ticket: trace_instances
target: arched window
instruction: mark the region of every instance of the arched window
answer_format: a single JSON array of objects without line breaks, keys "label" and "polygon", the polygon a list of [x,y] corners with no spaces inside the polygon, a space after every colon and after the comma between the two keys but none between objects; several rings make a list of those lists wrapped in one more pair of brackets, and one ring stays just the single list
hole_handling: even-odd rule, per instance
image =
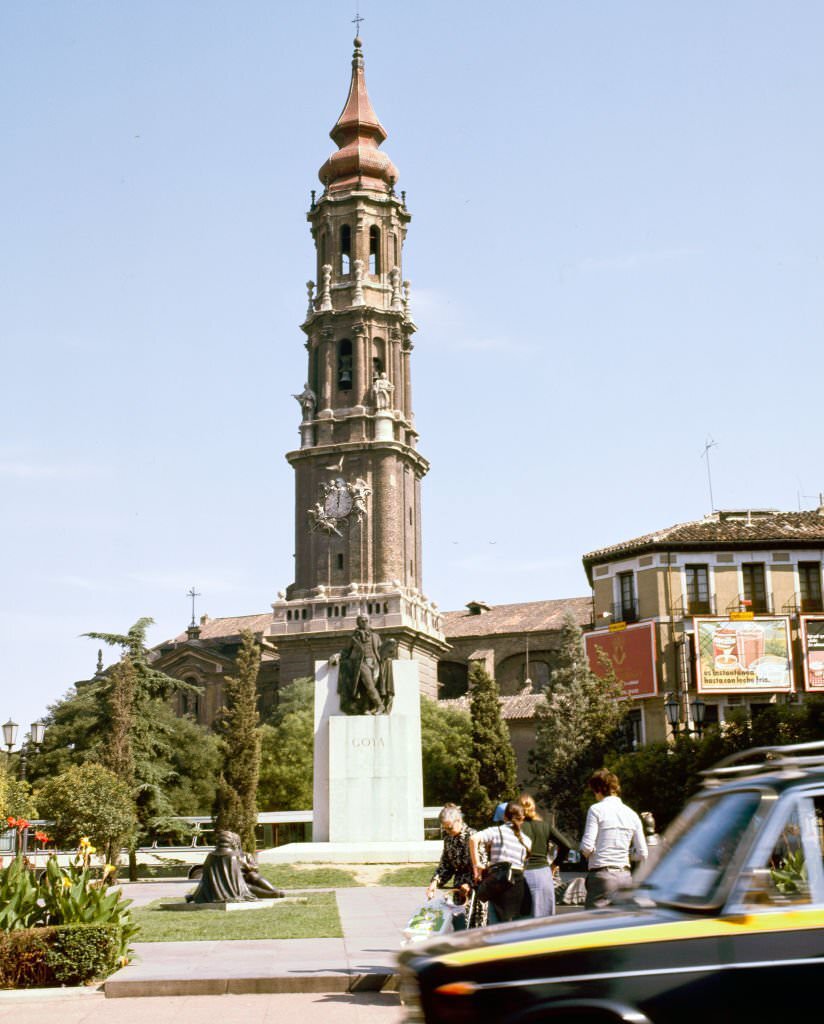
[{"label": "arched window", "polygon": [[347,339],[342,339],[339,344],[338,355],[338,386],[340,390],[345,391],[351,390],[352,386],[352,345],[351,341]]},{"label": "arched window", "polygon": [[467,665],[455,662],[439,661],[437,667],[438,689],[438,698],[442,700],[453,699],[466,695],[468,691],[468,669]]},{"label": "arched window", "polygon": [[196,677],[187,677],[184,681],[192,686],[199,687],[197,692],[188,691],[181,694],[181,714],[191,716],[195,721],[199,721],[201,705],[200,695],[201,685]]},{"label": "arched window", "polygon": [[341,259],[340,272],[343,275],[349,275],[351,268],[351,230],[350,226],[345,224],[341,226],[340,233],[340,261]]},{"label": "arched window", "polygon": [[393,233],[391,236],[392,256],[392,266],[397,268],[398,263],[397,236]]},{"label": "arched window", "polygon": [[377,337],[373,339],[372,348],[372,376],[373,380],[386,370],[385,361],[385,345],[382,338]]},{"label": "arched window", "polygon": [[375,225],[371,225],[369,232],[369,273],[376,275],[380,273],[380,260],[379,256],[380,242],[380,233],[379,228]]},{"label": "arched window", "polygon": [[323,267],[327,262],[327,236],[326,231],[321,231],[319,251],[320,259],[320,266]]}]

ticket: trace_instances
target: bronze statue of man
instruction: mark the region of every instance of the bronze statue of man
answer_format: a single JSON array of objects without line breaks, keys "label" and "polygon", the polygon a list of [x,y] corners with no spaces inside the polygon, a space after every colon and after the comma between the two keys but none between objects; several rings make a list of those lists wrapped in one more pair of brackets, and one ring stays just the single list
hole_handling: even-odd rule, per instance
[{"label": "bronze statue of man", "polygon": [[342,710],[347,714],[384,714],[387,710],[379,692],[381,677],[381,645],[379,635],[369,627],[367,616],[357,616],[357,626],[341,656],[338,687]]}]

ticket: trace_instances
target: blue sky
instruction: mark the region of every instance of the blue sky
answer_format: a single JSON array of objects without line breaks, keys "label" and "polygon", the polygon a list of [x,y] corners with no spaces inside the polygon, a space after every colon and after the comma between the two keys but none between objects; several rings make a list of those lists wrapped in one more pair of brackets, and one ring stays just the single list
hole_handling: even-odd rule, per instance
[{"label": "blue sky", "polygon": [[[817,2],[524,2],[362,2],[367,83],[413,216],[404,258],[418,331],[412,365],[420,450],[433,464],[424,489],[424,590],[446,610],[476,598],[498,603],[585,594],[581,553],[710,511],[702,446],[711,435],[715,507],[813,508],[823,487],[820,360],[824,316],[821,98],[824,93],[824,6]],[[186,627],[191,584],[202,592],[197,611],[217,616],[262,612],[293,576],[292,473],[282,454],[298,444],[296,393],[306,377],[301,322],[315,259],[304,215],[348,88],[354,10],[325,0],[306,6],[274,2],[7,0],[0,8],[0,227],[0,339],[2,343],[0,629],[6,671],[0,715],[27,724],[94,666],[97,644],[77,637],[86,630],[123,630],[142,614],[154,617],[153,643]]]}]

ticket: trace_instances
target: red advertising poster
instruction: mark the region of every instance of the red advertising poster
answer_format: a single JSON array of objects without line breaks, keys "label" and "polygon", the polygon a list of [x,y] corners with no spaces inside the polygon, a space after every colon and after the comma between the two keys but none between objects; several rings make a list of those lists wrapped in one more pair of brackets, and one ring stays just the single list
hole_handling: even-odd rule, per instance
[{"label": "red advertising poster", "polygon": [[587,655],[592,671],[600,676],[605,676],[605,668],[599,657],[599,649],[606,655],[618,679],[623,685],[625,696],[635,698],[655,696],[657,691],[655,647],[655,623],[642,623],[614,632],[602,631],[586,634],[584,638]]},{"label": "red advertising poster", "polygon": [[824,693],[824,618],[820,617],[802,616],[801,620],[802,632],[802,647],[804,660],[805,690]]}]

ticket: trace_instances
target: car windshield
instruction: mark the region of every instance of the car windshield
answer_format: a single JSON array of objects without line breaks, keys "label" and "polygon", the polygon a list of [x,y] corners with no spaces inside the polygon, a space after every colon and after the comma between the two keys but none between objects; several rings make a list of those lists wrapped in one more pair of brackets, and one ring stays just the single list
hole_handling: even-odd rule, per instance
[{"label": "car windshield", "polygon": [[707,906],[716,902],[723,878],[745,835],[755,819],[762,797],[760,791],[744,790],[694,800],[688,804],[664,836],[660,858],[642,879],[638,893],[659,903],[693,906]]}]

